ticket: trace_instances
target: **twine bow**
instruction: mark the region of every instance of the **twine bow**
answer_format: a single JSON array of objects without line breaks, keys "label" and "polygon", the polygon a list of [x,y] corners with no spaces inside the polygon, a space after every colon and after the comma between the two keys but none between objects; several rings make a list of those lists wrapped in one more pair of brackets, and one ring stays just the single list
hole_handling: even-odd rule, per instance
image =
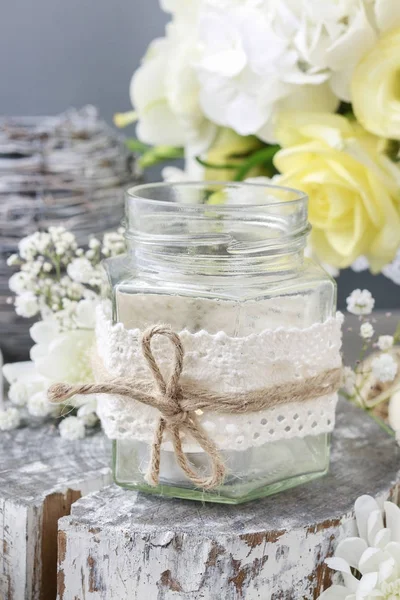
[{"label": "twine bow", "polygon": [[[165,432],[170,432],[177,462],[183,471],[195,486],[205,489],[212,489],[222,484],[224,480],[226,469],[217,447],[207,434],[199,422],[194,411],[187,410],[180,405],[183,398],[180,380],[183,367],[184,351],[180,338],[169,326],[157,325],[147,329],[143,334],[141,343],[143,355],[151,371],[156,388],[155,392],[148,392],[148,384],[143,382],[137,382],[127,379],[113,379],[105,383],[95,384],[70,385],[61,383],[52,385],[48,391],[49,402],[62,402],[76,394],[84,395],[105,393],[125,396],[157,408],[161,414],[155,430],[151,451],[151,458],[145,480],[152,486],[157,486],[159,482],[161,448]],[[193,470],[182,448],[181,432],[187,432],[200,446],[209,457],[211,465],[211,472],[210,476],[204,476]],[[171,375],[166,382],[151,351],[151,341],[154,335],[162,335],[170,340],[173,346],[175,355]]]},{"label": "twine bow", "polygon": [[[180,382],[183,367],[184,351],[180,337],[167,325],[157,325],[147,329],[143,334],[141,342],[143,355],[152,373],[153,382],[144,381],[127,377],[110,379],[101,383],[70,385],[60,383],[51,386],[48,391],[48,397],[51,402],[62,402],[76,394],[112,394],[121,396],[156,408],[161,413],[154,433],[149,466],[146,479],[149,484],[155,486],[159,483],[161,448],[165,432],[169,431],[178,464],[193,484],[206,490],[214,488],[223,483],[226,469],[217,447],[198,421],[195,410],[207,410],[219,413],[244,414],[257,412],[284,404],[296,402],[304,402],[331,394],[337,391],[341,385],[342,367],[327,369],[310,377],[286,382],[261,389],[228,393],[217,392],[201,387],[194,381]],[[182,448],[181,435],[184,432],[188,433],[200,446],[208,456],[211,464],[211,474],[207,477],[193,470]],[[156,335],[166,336],[172,344],[175,353],[171,374],[166,382],[151,351],[151,340]]]}]

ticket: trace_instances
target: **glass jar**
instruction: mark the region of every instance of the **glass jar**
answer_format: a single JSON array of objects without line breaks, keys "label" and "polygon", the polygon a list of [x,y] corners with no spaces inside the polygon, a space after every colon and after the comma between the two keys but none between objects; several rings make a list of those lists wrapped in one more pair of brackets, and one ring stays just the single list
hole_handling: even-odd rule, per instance
[{"label": "glass jar", "polygon": [[[336,283],[322,268],[303,255],[310,227],[307,218],[307,198],[302,192],[277,186],[246,183],[210,183],[143,184],[127,191],[126,220],[127,255],[105,261],[113,291],[113,321],[129,329],[143,330],[154,323],[168,323],[174,331],[214,337],[222,331],[227,340],[248,339],[263,332],[292,328],[304,330],[333,316],[336,302]],[[222,447],[221,451],[228,473],[223,486],[208,491],[196,488],[177,465],[172,447],[164,443],[161,450],[160,483],[155,488],[147,484],[144,476],[150,460],[151,439],[135,439],[135,434],[114,441],[114,477],[117,484],[128,488],[175,497],[214,501],[234,504],[275,493],[323,475],[328,471],[330,434],[324,433],[297,435],[242,449]],[[200,447],[185,451],[191,464],[201,471],[207,471],[208,459]],[[264,369],[262,352],[251,360],[253,372]],[[240,389],[243,381],[233,373],[229,385]],[[209,427],[209,434],[217,440],[219,432],[214,423],[214,432]]]}]

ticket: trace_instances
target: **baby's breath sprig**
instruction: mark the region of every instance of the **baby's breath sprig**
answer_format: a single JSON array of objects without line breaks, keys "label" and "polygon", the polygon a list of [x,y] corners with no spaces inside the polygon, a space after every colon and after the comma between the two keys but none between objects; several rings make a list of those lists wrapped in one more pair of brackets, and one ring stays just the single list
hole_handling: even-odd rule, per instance
[{"label": "baby's breath sprig", "polygon": [[[347,299],[347,307],[349,312],[359,316],[360,322],[360,328],[359,332],[362,342],[359,356],[354,368],[344,367],[344,378],[343,395],[353,403],[374,415],[378,414],[386,418],[393,427],[397,429],[391,421],[387,406],[388,400],[393,404],[398,401],[400,410],[400,375],[399,371],[400,363],[400,348],[396,347],[400,340],[400,322],[393,335],[384,335],[378,336],[373,325],[374,319],[370,317],[376,302],[369,291],[356,289]],[[393,429],[387,429],[392,433]]]},{"label": "baby's breath sprig", "polygon": [[63,227],[51,227],[46,231],[37,232],[20,240],[18,254],[10,255],[7,265],[20,268],[10,277],[9,286],[16,296],[14,302],[16,313],[23,317],[29,318],[39,315],[43,318],[53,315],[59,322],[62,329],[73,329],[79,325],[74,313],[80,301],[100,294],[104,281],[103,273],[100,265],[102,258],[115,256],[125,251],[124,229],[120,228],[117,232],[106,233],[101,241],[95,237],[90,238],[87,250],[78,246],[75,236]]}]

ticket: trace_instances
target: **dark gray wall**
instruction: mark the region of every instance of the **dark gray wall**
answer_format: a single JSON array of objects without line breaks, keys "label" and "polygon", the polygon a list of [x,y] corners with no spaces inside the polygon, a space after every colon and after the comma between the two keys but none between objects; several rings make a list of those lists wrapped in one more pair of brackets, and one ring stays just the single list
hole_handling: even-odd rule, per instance
[{"label": "dark gray wall", "polygon": [[162,34],[168,16],[160,10],[158,0],[0,0],[0,113],[20,115],[49,114],[59,112],[70,106],[80,106],[86,103],[96,104],[105,118],[110,121],[115,111],[130,109],[128,90],[130,78],[151,39]]},{"label": "dark gray wall", "polygon": [[[128,89],[131,76],[148,44],[153,38],[162,34],[168,16],[160,10],[158,0],[0,0],[0,114],[29,115],[58,113],[71,106],[81,106],[87,103],[98,105],[102,117],[111,122],[113,112],[130,109]],[[377,297],[377,306],[381,308],[400,307],[400,286],[396,286],[383,277],[373,277],[368,274],[346,272],[341,275],[339,282],[339,305],[343,307],[345,298],[354,287],[369,287]]]}]

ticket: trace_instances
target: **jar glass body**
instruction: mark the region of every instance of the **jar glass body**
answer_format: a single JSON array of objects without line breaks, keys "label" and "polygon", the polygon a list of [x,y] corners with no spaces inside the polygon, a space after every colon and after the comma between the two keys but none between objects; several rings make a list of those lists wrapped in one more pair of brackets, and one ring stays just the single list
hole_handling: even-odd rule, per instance
[{"label": "jar glass body", "polygon": [[[304,329],[328,319],[335,312],[336,290],[334,281],[314,262],[304,257],[305,238],[308,232],[306,200],[300,193],[272,186],[228,185],[193,185],[182,186],[140,186],[129,193],[127,205],[128,237],[129,250],[127,256],[106,261],[113,292],[113,319],[128,329],[143,329],[155,323],[167,323],[177,332],[187,330],[194,334],[205,331],[213,335],[221,331],[229,337],[240,338],[283,327]],[[243,450],[221,449],[228,473],[224,484],[217,489],[206,491],[196,488],[178,467],[172,448],[161,448],[160,484],[155,488],[146,483],[145,475],[150,459],[151,444],[133,439],[114,440],[113,462],[115,483],[125,487],[168,496],[231,503],[238,503],[277,492],[323,475],[328,471],[330,437],[328,432],[277,440]],[[187,452],[188,460],[199,470],[206,470],[208,463],[204,451]],[[240,204],[242,196],[256,199],[252,204]]]}]

